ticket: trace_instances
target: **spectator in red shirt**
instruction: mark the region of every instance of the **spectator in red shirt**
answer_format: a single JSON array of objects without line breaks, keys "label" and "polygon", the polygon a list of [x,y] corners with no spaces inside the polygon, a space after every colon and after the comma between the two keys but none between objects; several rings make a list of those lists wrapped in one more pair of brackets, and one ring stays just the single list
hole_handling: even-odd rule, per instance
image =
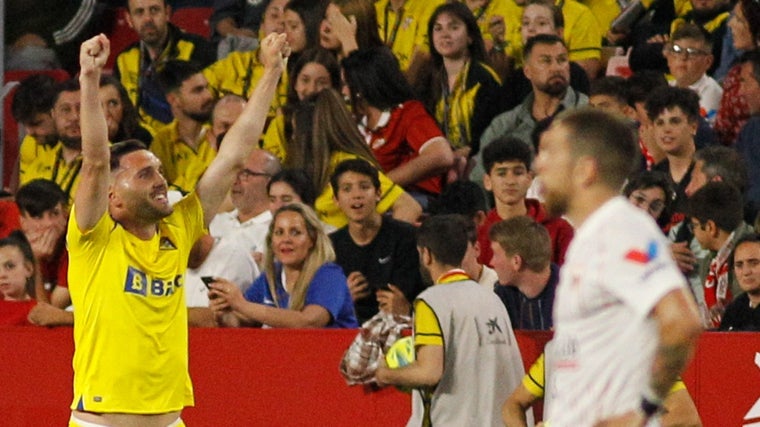
[{"label": "spectator in red shirt", "polygon": [[0,297],[0,326],[18,326],[31,325],[26,316],[36,303],[33,297],[35,278],[35,262],[31,247],[20,231],[15,231],[9,236],[0,240]]},{"label": "spectator in red shirt", "polygon": [[65,325],[73,325],[73,314],[63,310],[72,304],[68,289],[68,253],[65,246],[65,232],[68,216],[68,197],[58,185],[51,181],[43,179],[36,179],[19,188],[16,194],[16,203],[19,213],[18,218],[20,229],[30,245],[42,279],[38,281],[35,291],[36,299],[40,302],[32,310],[30,316],[32,323],[44,326]]},{"label": "spectator in red shirt", "polygon": [[382,169],[391,180],[405,189],[427,210],[429,198],[435,198],[441,193],[444,176],[454,165],[454,153],[435,120],[415,97],[391,51],[385,47],[356,50],[342,61],[346,82],[350,91],[353,109],[365,138]]},{"label": "spectator in red shirt", "polygon": [[495,206],[487,215],[485,222],[478,227],[478,235],[481,251],[479,262],[491,266],[492,251],[488,235],[491,227],[494,223],[521,215],[530,217],[546,228],[549,233],[551,242],[551,262],[562,266],[567,248],[574,234],[573,227],[563,218],[549,216],[540,200],[525,198],[533,179],[531,168],[533,157],[530,147],[519,139],[512,137],[502,137],[495,140],[483,150],[482,156],[486,173],[483,180],[484,188],[493,193]]}]

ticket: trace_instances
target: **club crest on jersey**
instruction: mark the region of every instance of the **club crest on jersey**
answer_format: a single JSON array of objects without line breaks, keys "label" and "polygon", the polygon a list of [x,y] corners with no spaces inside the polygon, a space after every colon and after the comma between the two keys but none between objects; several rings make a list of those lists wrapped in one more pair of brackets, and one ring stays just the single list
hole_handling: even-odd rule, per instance
[{"label": "club crest on jersey", "polygon": [[645,264],[651,261],[657,257],[658,253],[658,247],[656,241],[652,240],[654,241],[650,241],[645,250],[637,249],[632,249],[627,252],[625,256],[625,259],[636,263]]}]

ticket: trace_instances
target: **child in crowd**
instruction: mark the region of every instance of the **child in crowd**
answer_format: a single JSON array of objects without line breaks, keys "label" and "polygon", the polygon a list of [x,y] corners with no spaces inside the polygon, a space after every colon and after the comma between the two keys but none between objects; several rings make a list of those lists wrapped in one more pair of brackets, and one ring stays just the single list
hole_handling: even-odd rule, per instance
[{"label": "child in crowd", "polygon": [[365,160],[357,158],[340,162],[331,178],[331,184],[336,202],[348,219],[348,224],[330,235],[336,255],[336,261],[344,270],[355,306],[358,319],[362,323],[381,311],[407,316],[411,311],[411,302],[423,290],[413,225],[377,213],[377,206],[380,196],[380,182],[377,169]]},{"label": "child in crowd", "polygon": [[485,148],[483,152],[484,167],[486,172],[483,183],[486,190],[493,192],[495,202],[495,206],[488,214],[485,221],[478,229],[478,239],[481,251],[479,262],[491,266],[492,252],[488,235],[490,228],[494,223],[520,215],[527,215],[545,227],[550,235],[552,244],[551,261],[559,265],[564,262],[564,255],[574,234],[573,228],[565,219],[549,217],[542,203],[535,199],[525,198],[533,180],[531,168],[533,157],[530,147],[517,138],[504,137],[496,140]]},{"label": "child in crowd", "polygon": [[36,305],[36,301],[33,297],[36,271],[34,257],[31,247],[21,231],[15,231],[9,236],[0,240],[0,293],[2,297],[0,301],[0,326],[16,326],[31,325],[27,318],[29,312]]}]

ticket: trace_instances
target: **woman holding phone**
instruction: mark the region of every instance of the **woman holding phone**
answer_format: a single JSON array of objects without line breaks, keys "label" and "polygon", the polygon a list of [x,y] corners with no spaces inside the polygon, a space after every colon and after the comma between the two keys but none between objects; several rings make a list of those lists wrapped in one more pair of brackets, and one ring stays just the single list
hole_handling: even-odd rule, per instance
[{"label": "woman holding phone", "polygon": [[300,202],[282,206],[275,214],[266,239],[268,248],[265,263],[265,273],[259,276],[244,294],[233,283],[220,279],[211,284],[209,293],[210,305],[218,322],[226,326],[261,326],[283,328],[354,328],[358,326],[350,293],[341,267],[334,263],[335,255],[329,239],[322,230],[319,220],[312,209]]}]

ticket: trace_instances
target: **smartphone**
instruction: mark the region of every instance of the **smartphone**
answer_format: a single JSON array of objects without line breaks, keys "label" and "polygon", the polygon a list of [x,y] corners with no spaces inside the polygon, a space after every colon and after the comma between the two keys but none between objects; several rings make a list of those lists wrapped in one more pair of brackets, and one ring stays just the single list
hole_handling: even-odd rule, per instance
[{"label": "smartphone", "polygon": [[200,278],[206,287],[210,289],[210,284],[214,282],[216,282],[215,281],[214,277],[210,276],[201,276]]}]

